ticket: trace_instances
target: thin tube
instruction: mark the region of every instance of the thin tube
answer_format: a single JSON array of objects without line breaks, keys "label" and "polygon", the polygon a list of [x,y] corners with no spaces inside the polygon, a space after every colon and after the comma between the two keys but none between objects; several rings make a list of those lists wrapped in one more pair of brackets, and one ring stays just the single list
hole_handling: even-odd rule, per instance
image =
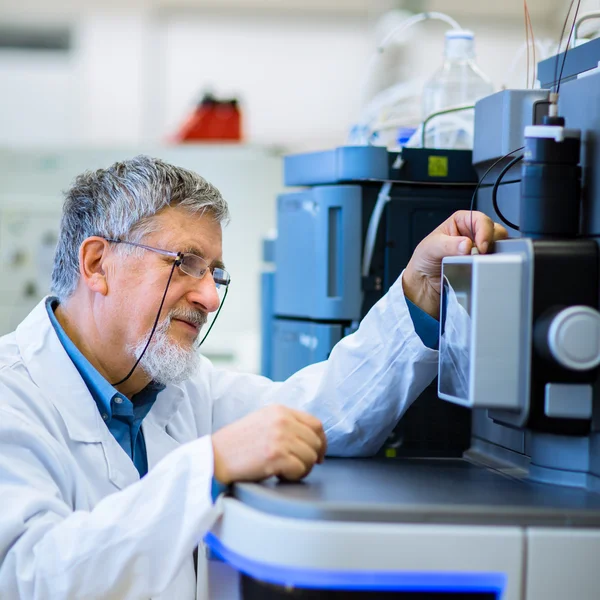
[{"label": "thin tube", "polygon": [[363,255],[362,276],[368,277],[372,260],[377,233],[382,214],[386,204],[390,199],[390,193],[393,182],[385,182],[382,187],[378,195],[377,200],[370,219],[365,240],[365,247]]},{"label": "thin tube", "polygon": [[571,0],[567,14],[565,19],[563,25],[559,38],[556,57],[555,63],[554,74],[554,89],[555,93],[558,93],[558,74],[559,56],[561,52],[561,48],[562,42],[568,21],[570,14],[574,4],[574,0]]},{"label": "thin tube", "polygon": [[425,20],[440,20],[446,22],[454,29],[458,30],[462,29],[458,22],[453,19],[449,16],[443,13],[435,11],[423,12],[408,18],[387,34],[377,46],[375,51],[370,58],[360,86],[361,92],[361,98],[365,99],[368,81],[370,81],[372,72],[380,57],[393,38],[403,31]]},{"label": "thin tube", "polygon": [[[515,53],[507,70],[504,76],[504,87],[509,87],[510,78],[511,78],[518,64],[522,59],[523,55],[527,49],[527,43],[522,43]],[[539,40],[535,40],[534,44],[537,57],[537,52],[539,52],[542,59],[548,56],[547,50]]]},{"label": "thin tube", "polygon": [[388,44],[396,35],[418,23],[427,20],[441,20],[449,24],[454,29],[458,30],[462,29],[458,22],[453,19],[449,16],[440,12],[433,11],[420,13],[409,18],[404,21],[385,36],[378,46],[377,51],[379,53],[383,52]]},{"label": "thin tube", "polygon": [[502,214],[497,202],[497,194],[498,188],[503,178],[510,169],[525,157],[522,155],[511,160],[502,170],[497,177],[492,190],[492,202],[494,210],[502,222],[506,225],[517,231],[521,231],[518,225],[511,222]]},{"label": "thin tube", "polygon": [[588,20],[595,18],[600,18],[600,11],[594,11],[585,14],[578,18],[575,23],[574,34],[574,41],[578,40],[579,32],[579,28],[582,23]]},{"label": "thin tube", "polygon": [[526,0],[523,1],[524,11],[525,33],[526,55],[526,89],[530,88],[529,87],[529,80],[530,58],[529,30],[528,24],[527,15],[527,5]]},{"label": "thin tube", "polygon": [[421,144],[422,148],[425,148],[425,144],[426,130],[427,125],[430,121],[438,116],[455,112],[459,112],[467,110],[474,109],[474,105],[462,105],[434,112],[429,115],[424,121],[422,125],[421,140]]},{"label": "thin tube", "polygon": [[475,239],[473,225],[473,211],[475,200],[478,190],[479,190],[488,174],[491,172],[494,167],[506,158],[519,151],[524,149],[524,145],[506,154],[495,161],[486,171],[477,184],[475,188],[471,199],[470,210],[470,222],[471,238],[474,243]]},{"label": "thin tube", "polygon": [[566,60],[567,53],[574,30],[577,17],[581,2],[581,0],[578,0],[573,19],[573,21],[567,41],[561,67],[560,72],[557,83],[556,92],[558,94],[560,89],[560,85],[561,81]]}]

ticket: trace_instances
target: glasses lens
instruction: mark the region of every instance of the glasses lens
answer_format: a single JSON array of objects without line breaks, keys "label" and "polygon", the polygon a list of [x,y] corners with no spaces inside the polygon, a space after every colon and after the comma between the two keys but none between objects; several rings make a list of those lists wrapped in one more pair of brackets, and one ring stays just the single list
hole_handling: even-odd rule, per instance
[{"label": "glasses lens", "polygon": [[216,288],[224,287],[228,286],[230,282],[230,277],[229,273],[225,270],[220,268],[215,268],[212,273],[213,278],[215,282]]},{"label": "glasses lens", "polygon": [[[207,262],[202,258],[193,254],[184,254],[179,268],[185,273],[196,278],[202,278],[208,270]],[[225,270],[220,268],[216,268],[211,272],[217,288],[226,287],[230,281],[230,274]]]},{"label": "glasses lens", "polygon": [[184,254],[181,260],[180,267],[183,272],[195,278],[202,278],[208,270],[208,265],[204,259],[194,254]]}]

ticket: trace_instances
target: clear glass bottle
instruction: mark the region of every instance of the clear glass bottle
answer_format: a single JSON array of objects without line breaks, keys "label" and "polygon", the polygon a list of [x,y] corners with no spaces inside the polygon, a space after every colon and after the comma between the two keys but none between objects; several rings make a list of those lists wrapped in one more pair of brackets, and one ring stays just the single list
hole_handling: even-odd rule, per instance
[{"label": "clear glass bottle", "polygon": [[[493,93],[493,84],[475,63],[474,38],[473,32],[466,30],[451,30],[445,34],[445,52],[444,61],[441,67],[424,86],[422,98],[422,115],[424,122],[436,112],[464,105],[474,105],[478,99]],[[426,124],[425,147],[463,149],[473,149],[474,109],[458,112],[447,113],[430,119]]]}]

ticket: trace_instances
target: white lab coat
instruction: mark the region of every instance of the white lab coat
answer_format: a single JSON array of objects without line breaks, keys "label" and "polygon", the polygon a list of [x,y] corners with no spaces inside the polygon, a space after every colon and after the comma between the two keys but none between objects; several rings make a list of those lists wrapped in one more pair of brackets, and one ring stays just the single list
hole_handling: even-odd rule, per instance
[{"label": "white lab coat", "polygon": [[415,333],[399,280],[385,297],[366,316],[357,332],[339,342],[328,361],[307,367],[281,384],[259,376],[226,372],[204,358],[197,376],[181,385],[171,385],[161,392],[143,424],[150,473],[140,480],[136,468],[106,427],[90,393],[58,340],[42,301],[12,334],[0,338],[0,600],[28,599],[117,599],[159,598],[186,600],[196,597],[193,551],[218,516],[218,505],[213,505],[210,494],[213,460],[210,433],[265,404],[280,403],[307,411],[322,419],[332,455],[367,455],[377,450],[405,410],[436,375],[437,352],[425,348]]}]

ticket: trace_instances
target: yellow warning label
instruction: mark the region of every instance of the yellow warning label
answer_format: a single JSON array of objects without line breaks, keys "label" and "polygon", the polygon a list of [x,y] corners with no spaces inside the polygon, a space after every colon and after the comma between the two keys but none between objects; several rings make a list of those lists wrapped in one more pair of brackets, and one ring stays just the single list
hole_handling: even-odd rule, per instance
[{"label": "yellow warning label", "polygon": [[389,458],[395,458],[397,454],[395,448],[386,448],[385,453],[386,457]]},{"label": "yellow warning label", "polygon": [[428,156],[428,175],[431,177],[448,177],[448,156]]}]

